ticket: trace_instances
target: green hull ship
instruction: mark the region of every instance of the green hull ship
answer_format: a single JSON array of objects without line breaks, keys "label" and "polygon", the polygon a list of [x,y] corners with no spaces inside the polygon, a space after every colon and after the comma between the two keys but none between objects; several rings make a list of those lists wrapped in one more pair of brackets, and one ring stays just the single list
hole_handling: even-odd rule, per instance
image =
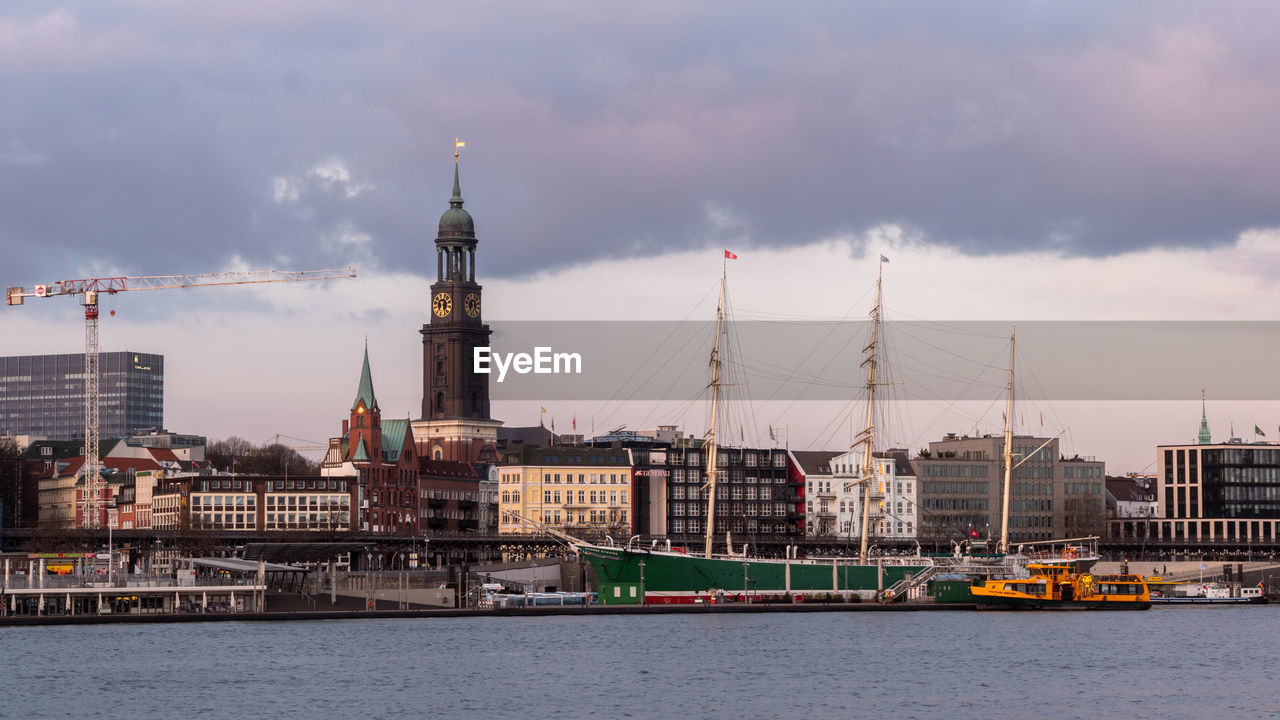
[{"label": "green hull ship", "polygon": [[893,564],[862,564],[850,559],[778,559],[731,557],[701,557],[675,551],[632,549],[579,543],[576,547],[580,555],[597,573],[599,584],[599,602],[604,605],[637,604],[665,604],[711,602],[725,598],[755,602],[791,598],[800,600],[813,595],[893,599],[892,587],[930,567],[927,560],[920,564],[900,564],[910,558],[896,558]]}]

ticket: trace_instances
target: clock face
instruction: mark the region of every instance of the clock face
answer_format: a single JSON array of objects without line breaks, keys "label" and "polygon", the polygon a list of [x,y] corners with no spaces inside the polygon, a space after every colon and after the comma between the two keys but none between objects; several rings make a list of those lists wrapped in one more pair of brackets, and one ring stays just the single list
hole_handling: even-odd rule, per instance
[{"label": "clock face", "polygon": [[468,316],[472,318],[479,317],[481,305],[479,295],[475,293],[470,293],[466,295],[464,302],[464,308]]},{"label": "clock face", "polygon": [[435,315],[442,318],[446,317],[451,313],[452,307],[452,298],[446,293],[439,293],[434,296],[432,304],[432,308]]}]

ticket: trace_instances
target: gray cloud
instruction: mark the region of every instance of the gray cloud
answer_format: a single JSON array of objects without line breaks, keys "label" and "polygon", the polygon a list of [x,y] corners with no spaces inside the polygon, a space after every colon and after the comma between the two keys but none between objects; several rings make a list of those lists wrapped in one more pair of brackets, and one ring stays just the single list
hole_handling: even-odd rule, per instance
[{"label": "gray cloud", "polygon": [[[0,14],[0,77],[12,102],[0,119],[0,247],[7,255],[5,283],[37,282],[104,264],[140,274],[217,270],[235,256],[264,266],[327,267],[372,259],[382,268],[433,270],[430,244],[449,195],[451,139],[464,137],[463,190],[482,242],[481,274],[509,276],[586,260],[724,243],[786,245],[889,223],[903,224],[930,242],[981,254],[1038,247],[1098,256],[1143,247],[1221,244],[1248,228],[1280,224],[1276,202],[1280,52],[1266,33],[1280,11],[1265,2],[1220,8],[1165,3],[1104,6],[831,3],[800,6],[671,3],[624,9],[577,3],[434,5],[411,3],[369,10],[337,2],[240,3],[176,7],[86,2],[51,11],[37,2]],[[336,161],[349,177],[326,182],[314,169]]]}]

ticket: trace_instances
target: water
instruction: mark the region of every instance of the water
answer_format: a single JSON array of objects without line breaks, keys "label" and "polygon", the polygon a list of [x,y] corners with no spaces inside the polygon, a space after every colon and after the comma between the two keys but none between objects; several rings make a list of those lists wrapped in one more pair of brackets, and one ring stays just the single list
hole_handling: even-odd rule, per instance
[{"label": "water", "polygon": [[1086,613],[854,613],[494,618],[0,628],[4,680],[0,718],[413,718],[421,717],[580,718],[1086,718],[1280,718],[1280,687],[1275,680],[1280,607],[1159,607],[1148,612]]}]

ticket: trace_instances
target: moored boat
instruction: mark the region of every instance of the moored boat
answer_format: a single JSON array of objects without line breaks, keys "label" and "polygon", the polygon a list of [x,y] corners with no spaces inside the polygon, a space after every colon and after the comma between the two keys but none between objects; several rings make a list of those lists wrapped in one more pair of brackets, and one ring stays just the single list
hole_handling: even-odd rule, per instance
[{"label": "moored boat", "polygon": [[1145,610],[1151,608],[1152,600],[1148,587],[1141,575],[1096,575],[1080,571],[1071,563],[1029,563],[1027,567],[1029,577],[997,579],[974,583],[971,592],[978,609],[1028,610]]},{"label": "moored boat", "polygon": [[1151,599],[1154,604],[1266,604],[1267,599],[1261,586],[1243,586],[1238,583],[1210,582],[1181,582],[1148,580],[1151,592]]},{"label": "moored boat", "polygon": [[932,571],[935,566],[931,559],[919,557],[886,558],[875,563],[862,563],[853,558],[754,558],[718,554],[710,558],[680,551],[582,544],[577,546],[581,557],[595,569],[599,580],[600,604],[665,604],[721,601],[725,599],[750,602],[815,599],[849,600],[855,598],[892,600],[900,588]]}]

